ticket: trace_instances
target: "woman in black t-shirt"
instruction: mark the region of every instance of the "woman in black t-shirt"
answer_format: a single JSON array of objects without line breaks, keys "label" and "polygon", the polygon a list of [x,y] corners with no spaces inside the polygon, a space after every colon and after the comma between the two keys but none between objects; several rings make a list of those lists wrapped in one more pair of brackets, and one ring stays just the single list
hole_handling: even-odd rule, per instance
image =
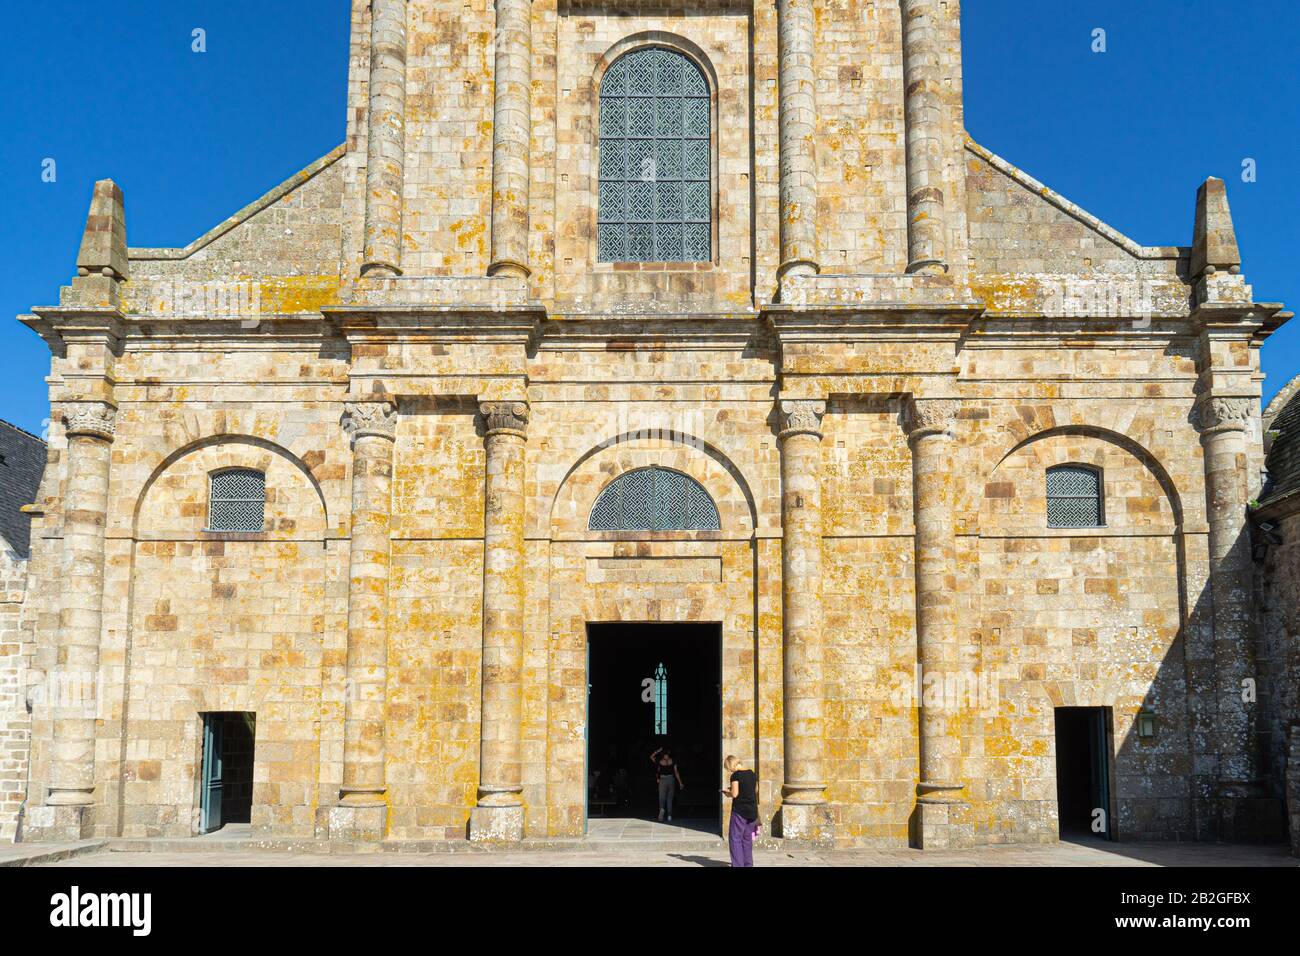
[{"label": "woman in black t-shirt", "polygon": [[673,805],[674,797],[678,789],[685,791],[678,766],[669,747],[665,746],[656,750],[650,757],[655,770],[659,804],[658,820],[663,821],[666,813],[668,822],[672,820]]},{"label": "woman in black t-shirt", "polygon": [[732,867],[753,867],[753,842],[759,828],[756,776],[753,771],[744,768],[742,761],[733,756],[727,756],[723,765],[730,774],[730,786],[720,792],[732,799],[729,833],[729,843]]}]

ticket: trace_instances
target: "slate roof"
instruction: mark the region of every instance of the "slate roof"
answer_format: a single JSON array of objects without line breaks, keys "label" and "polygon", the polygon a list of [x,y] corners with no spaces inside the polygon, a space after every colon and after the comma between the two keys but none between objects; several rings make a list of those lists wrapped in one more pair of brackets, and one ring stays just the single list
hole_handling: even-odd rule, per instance
[{"label": "slate roof", "polygon": [[1260,504],[1271,502],[1300,491],[1300,389],[1294,391],[1267,427],[1276,433],[1265,463],[1269,477],[1268,486]]},{"label": "slate roof", "polygon": [[46,442],[7,422],[0,419],[0,534],[6,547],[12,549],[22,559],[30,557],[30,517],[20,511],[21,507],[34,502],[40,485],[47,459]]}]

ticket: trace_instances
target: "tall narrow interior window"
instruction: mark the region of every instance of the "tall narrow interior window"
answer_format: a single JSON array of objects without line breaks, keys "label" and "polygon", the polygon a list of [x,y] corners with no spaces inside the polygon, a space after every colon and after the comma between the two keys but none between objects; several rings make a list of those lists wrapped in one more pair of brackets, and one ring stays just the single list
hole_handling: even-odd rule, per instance
[{"label": "tall narrow interior window", "polygon": [[597,531],[720,530],[718,510],[709,494],[697,481],[677,471],[652,466],[627,472],[610,483],[597,498],[589,519],[589,529]]},{"label": "tall narrow interior window", "polygon": [[708,261],[711,256],[711,167],[710,146],[711,110],[708,84],[700,68],[683,54],[665,48],[645,48],[622,55],[609,67],[601,83],[599,103],[599,182],[597,259],[603,262]]},{"label": "tall narrow interior window", "polygon": [[1101,472],[1093,468],[1077,465],[1063,465],[1047,469],[1046,473],[1048,525],[1054,528],[1074,528],[1101,527],[1104,522]]},{"label": "tall narrow interior window", "polygon": [[208,531],[259,532],[263,530],[265,506],[265,475],[259,471],[247,469],[230,469],[211,474]]},{"label": "tall narrow interior window", "polygon": [[668,680],[665,666],[661,661],[656,668],[654,677],[655,685],[654,712],[654,735],[666,735],[668,731]]}]

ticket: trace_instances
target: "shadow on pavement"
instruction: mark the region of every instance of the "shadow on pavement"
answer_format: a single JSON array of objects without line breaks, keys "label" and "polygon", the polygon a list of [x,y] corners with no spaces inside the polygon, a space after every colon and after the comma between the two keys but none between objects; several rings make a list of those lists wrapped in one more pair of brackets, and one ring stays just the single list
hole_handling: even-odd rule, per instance
[{"label": "shadow on pavement", "polygon": [[671,858],[695,864],[702,867],[725,867],[729,868],[729,863],[708,857],[696,855],[673,853],[667,854]]}]

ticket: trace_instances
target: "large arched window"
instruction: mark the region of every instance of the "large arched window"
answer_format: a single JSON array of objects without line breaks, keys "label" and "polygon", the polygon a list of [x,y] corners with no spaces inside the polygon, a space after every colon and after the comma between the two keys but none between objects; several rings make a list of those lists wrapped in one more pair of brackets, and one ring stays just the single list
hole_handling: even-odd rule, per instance
[{"label": "large arched window", "polygon": [[249,469],[228,469],[213,473],[210,477],[210,491],[208,531],[259,532],[263,530],[265,514],[265,476],[263,472]]},{"label": "large arched window", "polygon": [[589,521],[589,530],[602,531],[720,530],[718,509],[705,489],[695,480],[679,472],[652,466],[627,472],[614,480],[601,492],[592,509]]},{"label": "large arched window", "polygon": [[1052,467],[1046,472],[1048,525],[1054,528],[1074,528],[1101,527],[1104,523],[1104,516],[1101,471],[1088,466],[1071,464]]},{"label": "large arched window", "polygon": [[606,72],[600,86],[599,141],[598,260],[604,262],[708,261],[711,256],[711,218],[710,95],[705,77],[698,66],[678,51],[654,47],[632,51],[618,58]]}]

